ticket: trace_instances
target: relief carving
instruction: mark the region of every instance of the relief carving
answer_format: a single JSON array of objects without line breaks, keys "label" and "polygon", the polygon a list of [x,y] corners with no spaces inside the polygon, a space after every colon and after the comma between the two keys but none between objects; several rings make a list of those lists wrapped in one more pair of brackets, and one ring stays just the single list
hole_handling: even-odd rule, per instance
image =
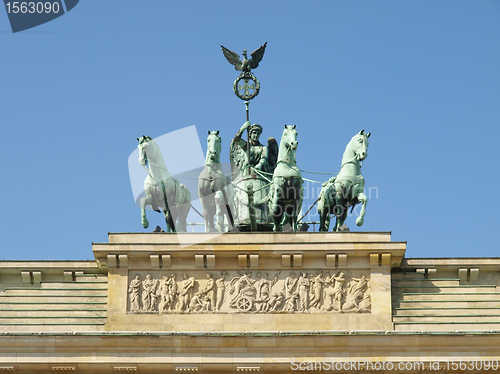
[{"label": "relief carving", "polygon": [[190,276],[182,273],[182,280],[178,281],[176,274],[154,276],[148,272],[142,281],[144,275],[138,274],[130,281],[128,289],[129,297],[128,312],[133,313],[289,313],[353,313],[370,312],[371,306],[369,281],[364,274],[354,276],[340,271],[332,275],[327,271],[305,272],[289,272],[287,276],[280,276],[282,271],[277,271],[271,280],[269,272],[261,271],[254,274],[250,271],[238,271],[234,272],[222,271],[219,275],[207,273]]},{"label": "relief carving", "polygon": [[133,279],[130,283],[128,293],[129,291],[130,308],[132,312],[139,312],[141,309],[140,305],[141,293],[141,284],[140,275],[136,275],[135,279]]},{"label": "relief carving", "polygon": [[191,299],[192,291],[195,285],[195,277],[188,277],[187,274],[183,274],[183,279],[179,293],[178,299],[179,299],[177,307],[177,311],[185,311],[189,309]]},{"label": "relief carving", "polygon": [[158,292],[157,294],[159,280],[153,280],[151,274],[146,274],[146,278],[143,282],[142,302],[143,306],[143,311],[148,312],[152,312],[157,311]]},{"label": "relief carving", "polygon": [[177,300],[178,288],[176,280],[176,275],[171,273],[170,277],[164,275],[162,283],[162,291],[161,289],[163,305],[162,309],[163,311],[174,310],[175,304]]}]

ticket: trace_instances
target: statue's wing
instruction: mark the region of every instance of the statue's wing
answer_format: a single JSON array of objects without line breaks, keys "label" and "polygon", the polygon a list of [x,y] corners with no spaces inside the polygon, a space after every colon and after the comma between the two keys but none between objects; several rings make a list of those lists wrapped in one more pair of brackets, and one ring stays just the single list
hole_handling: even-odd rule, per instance
[{"label": "statue's wing", "polygon": [[239,176],[240,170],[244,168],[248,164],[246,152],[236,143],[233,138],[230,145],[230,158],[231,168],[233,180]]},{"label": "statue's wing", "polygon": [[278,145],[276,139],[272,137],[268,138],[268,162],[269,168],[268,172],[270,173],[274,173],[274,169],[277,167],[278,153],[279,150]]},{"label": "statue's wing", "polygon": [[263,45],[251,53],[252,58],[251,58],[249,62],[252,69],[258,67],[259,63],[262,59],[264,55],[267,42],[265,42],[264,45]]},{"label": "statue's wing", "polygon": [[242,62],[240,61],[240,57],[237,53],[232,51],[221,45],[222,50],[225,57],[228,61],[230,63],[235,66],[235,70],[242,71]]}]

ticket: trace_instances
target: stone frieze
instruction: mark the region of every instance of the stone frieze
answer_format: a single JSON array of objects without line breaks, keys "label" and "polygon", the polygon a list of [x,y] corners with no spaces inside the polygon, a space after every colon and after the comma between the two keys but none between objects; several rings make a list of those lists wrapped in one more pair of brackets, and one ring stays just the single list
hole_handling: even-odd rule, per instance
[{"label": "stone frieze", "polygon": [[136,314],[143,313],[310,313],[369,313],[371,308],[369,279],[363,274],[354,274],[347,271],[339,271],[331,274],[327,271],[223,271],[218,273],[204,272],[189,273],[173,272],[130,272],[128,291],[128,313]]}]

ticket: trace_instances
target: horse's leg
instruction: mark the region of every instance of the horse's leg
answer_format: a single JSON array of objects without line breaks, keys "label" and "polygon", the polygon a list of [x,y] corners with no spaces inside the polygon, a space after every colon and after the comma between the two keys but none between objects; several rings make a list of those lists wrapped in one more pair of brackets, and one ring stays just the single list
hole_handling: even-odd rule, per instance
[{"label": "horse's leg", "polygon": [[163,213],[165,218],[166,226],[166,232],[172,232],[171,228],[173,227],[172,217],[170,211],[167,209],[163,209]]},{"label": "horse's leg", "polygon": [[213,194],[210,193],[209,195],[205,196],[201,199],[203,211],[203,216],[205,224],[205,232],[211,232],[215,231],[214,222],[213,217],[215,213],[215,208],[211,201],[208,200],[212,198],[213,198]]},{"label": "horse's leg", "polygon": [[231,230],[234,226],[234,218],[233,214],[235,210],[234,209],[234,200],[229,200],[228,198],[227,185],[221,189],[222,197],[223,201],[222,202],[224,208],[225,206],[225,214],[227,215],[229,224],[227,229]]},{"label": "horse's leg", "polygon": [[357,198],[360,203],[361,201],[362,205],[362,206],[360,214],[358,218],[356,219],[356,223],[358,226],[362,226],[364,221],[364,217],[366,212],[367,199],[368,200],[367,196],[362,193],[360,193]]},{"label": "horse's leg", "polygon": [[321,198],[318,202],[318,206],[317,208],[319,216],[320,221],[319,224],[319,231],[326,231],[325,228],[325,224],[326,218],[325,211],[328,209],[322,205],[324,205],[323,199],[324,201],[324,198]]},{"label": "horse's leg", "polygon": [[174,213],[168,208],[164,211],[167,228],[167,232],[176,232],[176,227],[175,225],[176,221],[176,217]]},{"label": "horse's leg", "polygon": [[337,232],[339,231],[341,226],[343,225],[347,217],[348,209],[348,207],[344,205],[338,205],[337,208],[339,208],[339,215],[337,215],[337,217],[335,227],[333,231]]},{"label": "horse's leg", "polygon": [[142,198],[140,202],[141,208],[141,219],[142,225],[144,228],[148,228],[149,226],[149,222],[146,217],[146,205],[151,205],[153,198],[151,194],[147,194],[146,197]]},{"label": "horse's leg", "polygon": [[294,231],[297,231],[299,215],[302,207],[303,197],[303,187],[302,182],[301,184],[299,180],[300,185],[299,187],[294,189],[294,193],[297,194],[298,192],[298,196],[294,196],[294,202],[292,216],[292,226]]},{"label": "horse's leg", "polygon": [[331,218],[330,206],[325,209],[324,216],[324,231],[328,232],[329,230]]},{"label": "horse's leg", "polygon": [[192,195],[188,194],[185,201],[181,206],[179,210],[178,219],[178,228],[177,232],[187,232],[187,217],[191,208],[191,196]]},{"label": "horse's leg", "polygon": [[224,203],[223,195],[221,191],[217,191],[215,194],[214,198],[216,213],[216,228],[218,232],[224,232],[224,217],[223,206],[225,206],[225,201]]},{"label": "horse's leg", "polygon": [[325,191],[320,197],[320,199],[318,203],[318,211],[320,219],[319,230],[320,231],[324,231],[328,232],[329,230],[330,221],[331,207],[331,200],[328,199],[327,191]]},{"label": "horse's leg", "polygon": [[283,215],[283,208],[279,204],[279,198],[282,193],[282,188],[278,185],[273,182],[272,186],[273,190],[272,200],[270,202],[270,213],[273,218],[273,231],[278,232],[276,231],[281,231],[281,222]]},{"label": "horse's leg", "polygon": [[346,211],[347,208],[344,203],[345,189],[339,185],[339,186],[335,185],[335,193],[333,196],[333,213],[336,217],[336,221],[334,227],[332,231],[337,232],[343,223],[342,217]]}]

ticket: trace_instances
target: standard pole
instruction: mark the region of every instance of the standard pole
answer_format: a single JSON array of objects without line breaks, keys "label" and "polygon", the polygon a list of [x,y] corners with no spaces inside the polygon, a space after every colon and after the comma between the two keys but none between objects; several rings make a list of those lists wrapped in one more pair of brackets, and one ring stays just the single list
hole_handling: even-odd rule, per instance
[{"label": "standard pole", "polygon": [[[247,131],[247,153],[248,171],[248,175],[250,175],[252,174],[250,162],[250,128],[248,128]],[[246,121],[249,121],[249,106],[250,102],[249,101],[245,101],[246,115]]]}]

